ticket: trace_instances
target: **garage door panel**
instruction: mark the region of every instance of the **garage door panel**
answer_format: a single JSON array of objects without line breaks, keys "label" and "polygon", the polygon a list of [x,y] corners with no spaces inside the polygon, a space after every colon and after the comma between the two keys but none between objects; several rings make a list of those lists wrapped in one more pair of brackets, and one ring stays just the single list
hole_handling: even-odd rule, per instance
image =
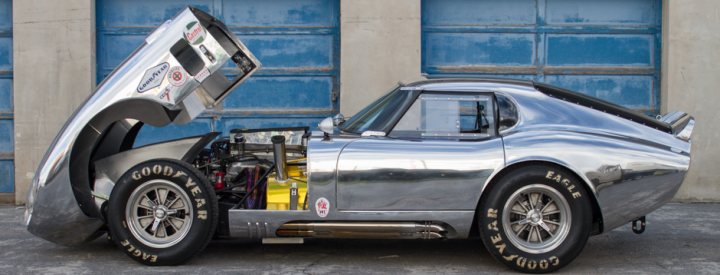
[{"label": "garage door panel", "polygon": [[[188,5],[195,6],[217,17],[227,24],[258,58],[263,65],[260,71],[227,97],[222,107],[202,114],[198,120],[187,125],[173,125],[161,128],[146,126],[140,132],[136,145],[199,134],[209,131],[227,131],[225,120],[242,118],[242,125],[255,125],[252,127],[269,127],[274,125],[295,126],[303,125],[308,126],[337,111],[337,101],[333,100],[333,91],[338,91],[339,55],[339,0],[254,0],[236,1],[224,0],[182,1],[98,0],[96,4],[97,10],[97,44],[98,78],[99,82],[139,46],[150,31]],[[236,74],[236,68],[226,67],[224,72],[228,75]]]},{"label": "garage door panel", "polygon": [[12,70],[12,38],[10,37],[1,37],[0,35],[0,70]]},{"label": "garage door panel", "polygon": [[500,1],[422,0],[422,71],[431,78],[480,76],[501,77],[527,77],[532,75],[534,80],[545,81],[572,90],[576,90],[632,108],[650,113],[658,113],[660,104],[659,93],[661,10],[661,0],[574,0]]},{"label": "garage door panel", "polygon": [[12,53],[12,0],[0,0],[0,193],[9,193],[14,192],[14,137],[13,120],[14,116],[13,111],[13,89],[12,80],[13,76]]},{"label": "garage door panel", "polygon": [[467,33],[463,34],[457,33],[427,33],[425,40],[426,57],[424,58],[429,61],[428,66],[436,67],[455,66],[482,65],[532,65],[534,61],[535,37],[531,34]]},{"label": "garage door panel", "polygon": [[246,118],[241,118],[237,117],[224,119],[221,123],[221,128],[224,129],[224,134],[229,134],[229,131],[233,129],[246,129],[271,128],[305,126],[310,126],[312,130],[324,117],[320,116],[314,117],[296,117],[292,116],[286,117],[277,117],[268,116],[270,117]]},{"label": "garage door panel", "polygon": [[263,0],[248,0],[240,2],[228,1],[223,1],[222,8],[225,20],[225,24],[231,27],[252,27],[256,26],[269,27],[319,27],[317,26],[331,27],[335,25],[337,20],[336,5],[336,1],[324,0],[308,0],[304,1],[288,0],[275,0],[271,1]]},{"label": "garage door panel", "polygon": [[332,69],[334,65],[334,37],[331,35],[245,35],[239,34],[242,40],[250,50],[261,62],[263,67],[258,73],[262,74],[272,70],[282,69],[291,71],[314,70],[321,70],[328,71]]},{"label": "garage door panel", "polygon": [[120,1],[97,1],[96,3],[99,15],[98,20],[99,27],[144,27],[155,28],[161,23],[176,15],[179,11],[190,5],[207,12],[211,12],[213,5],[213,0],[198,0],[188,1],[166,0],[124,0]]},{"label": "garage door panel", "polygon": [[135,142],[135,147],[177,138],[201,135],[206,134],[216,128],[213,125],[214,121],[210,118],[199,118],[189,123],[181,125],[170,124],[170,125],[163,127],[156,127],[149,125],[144,125],[139,134]]},{"label": "garage door panel", "polygon": [[657,0],[604,0],[600,1],[594,0],[546,0],[546,23],[552,24],[593,25],[638,25],[655,26],[660,19],[657,12]]},{"label": "garage door panel", "polygon": [[490,0],[458,0],[454,1],[429,1],[423,2],[423,10],[432,10],[433,12],[426,15],[424,14],[422,19],[424,24],[436,26],[496,25],[500,25],[535,24],[535,0],[506,0],[502,1]]},{"label": "garage door panel", "polygon": [[12,83],[12,79],[8,78],[4,78],[0,77],[0,113],[9,113],[13,112],[13,96]]},{"label": "garage door panel", "polygon": [[97,52],[98,58],[98,62],[102,67],[98,66],[98,69],[103,71],[102,78],[111,71],[130,55],[137,47],[144,43],[145,34],[105,34],[98,38],[97,48],[102,50]]},{"label": "garage door panel", "polygon": [[[283,109],[288,111],[317,110],[322,110],[326,112],[331,112],[333,107],[329,91],[332,89],[334,81],[332,77],[278,77],[256,76],[251,78],[225,99],[224,104],[225,111],[256,109],[274,110]],[[276,100],[279,98],[292,98],[292,100]]]},{"label": "garage door panel", "polygon": [[601,35],[587,34],[585,35],[547,35],[547,64],[555,66],[616,66],[649,67],[653,67],[654,35]]},{"label": "garage door panel", "polygon": [[13,121],[8,119],[0,119],[0,152],[10,152],[14,151],[14,144],[13,125]]},{"label": "garage door panel", "polygon": [[654,96],[652,92],[655,85],[655,80],[653,76],[637,75],[625,75],[621,76],[615,75],[557,75],[555,76],[545,76],[545,82],[562,87],[563,87],[611,102],[619,103],[625,106],[642,111],[648,111],[653,109],[655,105]]},{"label": "garage door panel", "polygon": [[11,0],[4,0],[0,1],[0,30],[5,29],[10,29],[12,26],[12,9]]},{"label": "garage door panel", "polygon": [[12,160],[0,160],[0,193],[9,193],[14,192],[14,166]]}]

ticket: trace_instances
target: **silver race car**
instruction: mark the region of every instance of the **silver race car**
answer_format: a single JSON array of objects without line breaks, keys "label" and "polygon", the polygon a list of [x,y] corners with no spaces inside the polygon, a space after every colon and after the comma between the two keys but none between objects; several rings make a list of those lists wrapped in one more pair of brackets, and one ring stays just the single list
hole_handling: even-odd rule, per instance
[{"label": "silver race car", "polygon": [[[674,197],[690,164],[690,137],[695,120],[685,113],[675,112],[653,118],[574,92],[530,81],[478,79],[430,80],[399,86],[347,120],[340,115],[321,121],[316,132],[306,127],[231,130],[226,138],[214,133],[138,147],[133,146],[138,131],[146,124],[157,126],[186,123],[223,101],[224,97],[262,66],[222,22],[197,9],[187,8],[150,34],[143,44],[100,84],[97,89],[67,122],[48,150],[32,182],[24,220],[30,233],[59,244],[76,245],[106,234],[130,257],[147,265],[169,265],[182,263],[203,249],[212,238],[254,238],[269,242],[300,242],[305,238],[395,238],[406,239],[481,238],[493,257],[510,268],[525,272],[551,272],[568,264],[581,252],[589,236],[606,232],[631,221],[637,234],[645,230],[644,216]],[[222,73],[229,70],[238,76],[230,80]]]}]

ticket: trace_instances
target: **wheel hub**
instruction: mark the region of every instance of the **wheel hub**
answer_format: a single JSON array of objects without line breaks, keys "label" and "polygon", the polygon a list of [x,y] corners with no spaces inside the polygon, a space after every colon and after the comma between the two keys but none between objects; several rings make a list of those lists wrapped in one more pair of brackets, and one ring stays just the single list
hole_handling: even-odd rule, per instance
[{"label": "wheel hub", "polygon": [[154,214],[155,218],[161,220],[165,220],[167,217],[167,209],[163,206],[159,206],[155,208]]},{"label": "wheel hub", "polygon": [[509,197],[503,209],[503,227],[508,238],[513,245],[526,252],[536,254],[547,252],[560,245],[568,234],[572,219],[569,204],[560,192],[549,186],[542,184],[532,184],[520,188]]},{"label": "wheel hub", "polygon": [[542,217],[537,211],[533,209],[528,212],[526,219],[533,225],[537,225],[541,222],[543,221]]}]

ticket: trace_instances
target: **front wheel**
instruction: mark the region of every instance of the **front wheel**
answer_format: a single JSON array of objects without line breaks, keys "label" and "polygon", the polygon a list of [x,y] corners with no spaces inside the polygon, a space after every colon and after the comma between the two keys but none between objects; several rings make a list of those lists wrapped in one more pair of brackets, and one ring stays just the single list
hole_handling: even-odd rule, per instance
[{"label": "front wheel", "polygon": [[583,249],[590,234],[592,223],[592,215],[589,195],[575,176],[555,167],[542,165],[534,165],[519,168],[502,177],[484,197],[478,212],[478,220],[484,245],[496,260],[515,270],[530,273],[541,273],[552,272],[561,268],[573,260]]},{"label": "front wheel", "polygon": [[172,265],[182,263],[203,249],[209,242],[214,232],[218,218],[217,200],[213,190],[205,177],[196,169],[188,164],[177,160],[165,159],[145,161],[133,167],[122,176],[113,190],[108,205],[107,223],[113,240],[125,253],[138,262],[149,265]]}]

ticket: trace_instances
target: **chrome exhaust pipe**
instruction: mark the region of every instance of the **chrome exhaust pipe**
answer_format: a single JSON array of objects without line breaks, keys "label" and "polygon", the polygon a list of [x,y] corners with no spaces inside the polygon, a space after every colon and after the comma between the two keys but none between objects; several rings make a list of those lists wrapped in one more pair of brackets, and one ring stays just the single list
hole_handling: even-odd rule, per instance
[{"label": "chrome exhaust pipe", "polygon": [[422,223],[420,222],[314,222],[304,223],[295,222],[282,225],[276,232],[277,237],[304,237],[327,238],[358,238],[381,239],[437,239],[444,238],[447,231],[443,226],[427,222]]}]

